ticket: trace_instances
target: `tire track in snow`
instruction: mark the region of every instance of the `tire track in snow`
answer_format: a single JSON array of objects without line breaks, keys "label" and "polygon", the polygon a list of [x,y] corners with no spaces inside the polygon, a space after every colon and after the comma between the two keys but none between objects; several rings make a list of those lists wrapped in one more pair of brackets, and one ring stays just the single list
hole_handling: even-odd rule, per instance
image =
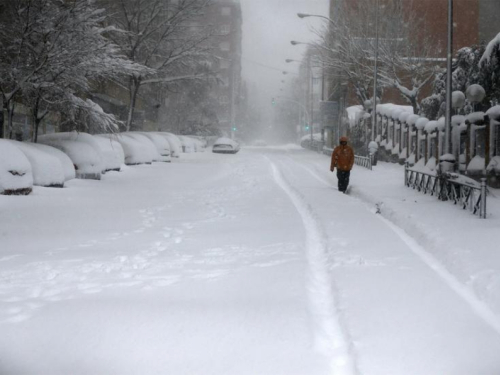
[{"label": "tire track in snow", "polygon": [[340,321],[336,306],[335,293],[331,279],[326,268],[327,261],[326,256],[326,236],[312,210],[301,195],[287,182],[274,163],[268,159],[272,170],[273,177],[277,185],[286,193],[300,215],[306,231],[306,251],[309,268],[309,291],[312,313],[314,317],[316,348],[326,356],[333,358],[331,363],[332,371],[337,375],[354,375],[358,374],[355,363],[354,357],[351,351],[351,344],[347,339]]},{"label": "tire track in snow", "polygon": [[[417,240],[407,233],[405,230],[389,219],[381,215],[375,215],[381,220],[397,234],[414,254],[431,269],[460,297],[469,305],[476,315],[492,328],[500,335],[500,320],[494,312],[483,302],[476,297],[473,292],[456,279],[440,262],[420,245]],[[317,180],[326,185],[331,185],[324,179],[316,174],[314,171],[290,158],[295,163],[307,171]],[[367,202],[362,196],[356,195],[350,197],[365,203]]]}]

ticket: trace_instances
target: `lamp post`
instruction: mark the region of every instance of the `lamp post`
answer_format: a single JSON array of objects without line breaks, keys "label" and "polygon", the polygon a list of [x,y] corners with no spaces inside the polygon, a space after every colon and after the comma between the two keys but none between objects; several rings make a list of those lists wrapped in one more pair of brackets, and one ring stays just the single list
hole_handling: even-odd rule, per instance
[{"label": "lamp post", "polygon": [[379,39],[379,29],[378,25],[379,21],[379,0],[376,0],[375,19],[375,47],[374,70],[373,86],[372,111],[372,125],[371,140],[374,141],[375,139],[375,131],[377,124],[377,118],[376,114],[377,106],[377,97],[378,75],[378,61]]},{"label": "lamp post", "polygon": [[[310,77],[310,81],[309,88],[310,92],[311,110],[309,127],[310,133],[311,145],[313,141],[313,133],[314,133],[313,129],[314,103],[314,81],[313,83],[314,78],[312,69],[311,64],[311,55],[309,55],[307,59],[307,66]],[[296,62],[301,63],[302,61],[290,59],[286,59],[285,62],[288,63]],[[295,46],[295,45],[302,44],[308,44],[295,41],[291,41],[291,44]]]},{"label": "lamp post", "polygon": [[445,129],[445,135],[444,154],[450,154],[450,146],[452,106],[452,65],[453,43],[453,0],[448,0],[448,18],[447,53],[447,64],[446,87],[446,104]]}]

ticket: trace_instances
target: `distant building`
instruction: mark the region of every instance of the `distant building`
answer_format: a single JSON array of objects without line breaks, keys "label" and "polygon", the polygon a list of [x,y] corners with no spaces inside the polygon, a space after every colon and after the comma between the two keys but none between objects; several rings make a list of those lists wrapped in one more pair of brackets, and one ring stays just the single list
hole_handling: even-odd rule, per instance
[{"label": "distant building", "polygon": [[[500,26],[497,19],[500,12],[500,0],[454,0],[453,4],[454,16],[453,47],[454,53],[465,46],[471,46],[481,43],[487,43],[500,32]],[[416,0],[402,3],[411,4],[418,17],[424,18],[426,30],[436,48],[436,58],[445,58],[447,47],[448,5],[448,0]],[[330,0],[330,18],[335,21],[339,9],[345,5],[355,7],[358,0]],[[395,89],[388,88],[384,92],[383,101],[388,101],[399,104],[407,104]],[[347,95],[347,102],[349,106],[359,104],[350,89]],[[423,91],[421,97],[427,96],[432,88],[431,82]],[[340,98],[341,93],[330,92],[329,97]],[[380,0],[380,7],[386,2],[390,2],[394,0]],[[330,83],[330,87],[336,87],[335,84]]]},{"label": "distant building", "polygon": [[207,8],[203,23],[210,25],[216,25],[217,29],[212,42],[217,59],[213,67],[220,81],[218,85],[214,86],[211,94],[218,106],[216,112],[218,116],[219,126],[224,132],[232,132],[237,131],[239,125],[235,123],[237,105],[238,106],[241,88],[241,64],[242,42],[242,19],[241,6],[238,0],[215,0],[211,6]]}]

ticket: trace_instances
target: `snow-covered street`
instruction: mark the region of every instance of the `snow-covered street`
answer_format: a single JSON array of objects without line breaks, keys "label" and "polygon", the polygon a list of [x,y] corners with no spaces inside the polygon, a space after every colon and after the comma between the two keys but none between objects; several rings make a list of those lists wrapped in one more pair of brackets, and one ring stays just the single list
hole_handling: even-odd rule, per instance
[{"label": "snow-covered street", "polygon": [[339,374],[344,375],[494,375],[500,373],[500,254],[491,246],[498,231],[500,205],[494,195],[488,203],[490,211],[499,214],[484,221],[459,208],[403,187],[402,166],[381,164],[374,172],[355,167],[351,176],[351,195],[339,194],[327,157],[294,146],[244,149],[235,155],[204,153],[186,154],[174,162],[128,167],[106,174],[101,181],[70,180],[64,189],[35,187],[30,196],[0,196],[0,375],[148,374],[289,375]]}]

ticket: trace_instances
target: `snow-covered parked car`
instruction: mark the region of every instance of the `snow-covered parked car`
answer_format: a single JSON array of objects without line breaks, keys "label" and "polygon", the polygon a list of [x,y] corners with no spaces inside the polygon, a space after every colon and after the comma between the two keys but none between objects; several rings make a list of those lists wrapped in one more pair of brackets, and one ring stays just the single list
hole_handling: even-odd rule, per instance
[{"label": "snow-covered parked car", "polygon": [[69,132],[65,133],[57,133],[39,136],[37,142],[54,147],[64,152],[71,160],[74,166],[76,174],[76,178],[83,179],[91,179],[100,180],[103,167],[101,150],[97,141],[94,137],[86,133]]},{"label": "snow-covered parked car", "polygon": [[133,137],[125,136],[126,133],[121,133],[117,134],[100,134],[99,136],[116,141],[121,145],[124,153],[124,160],[126,165],[151,164],[153,160],[151,153],[146,145],[137,140]]},{"label": "snow-covered parked car", "polygon": [[101,150],[102,159],[103,163],[103,168],[102,172],[103,174],[110,171],[120,171],[121,167],[125,162],[125,157],[123,148],[121,144],[117,141],[113,139],[108,137],[104,137],[100,135],[93,136],[98,143]]},{"label": "snow-covered parked car", "polygon": [[161,157],[158,161],[167,162],[171,162],[171,155],[170,144],[166,138],[156,133],[150,132],[140,132],[137,134],[141,134],[148,138],[155,146],[157,150]]},{"label": "snow-covered parked car", "polygon": [[126,132],[121,134],[123,135],[123,136],[132,138],[137,141],[141,143],[147,151],[149,153],[151,160],[156,162],[162,160],[162,158],[155,145],[149,138],[144,135],[139,133],[130,132]]},{"label": "snow-covered parked car", "polygon": [[175,135],[171,133],[165,132],[160,132],[156,133],[166,138],[169,143],[172,158],[179,158],[182,152],[182,143],[179,138]]},{"label": "snow-covered parked car", "polygon": [[[44,149],[36,146],[36,144],[16,141],[10,141],[13,145],[22,151],[30,163],[31,165],[33,180],[33,184],[37,186],[50,187],[64,187],[65,177],[62,165],[60,159]],[[42,145],[37,145],[40,146],[45,146],[45,148],[51,148],[50,146]]]},{"label": "snow-covered parked car", "polygon": [[197,137],[188,137],[192,140],[195,147],[195,151],[198,152],[204,152],[206,147],[206,141]]},{"label": "snow-covered parked car", "polygon": [[76,178],[76,173],[75,168],[72,161],[67,154],[56,148],[47,145],[36,143],[28,143],[33,147],[40,149],[50,154],[59,159],[62,167],[65,180],[66,181]]},{"label": "snow-covered parked car", "polygon": [[0,139],[0,194],[7,195],[27,195],[32,192],[33,181],[31,165],[23,152],[10,142],[6,140]]},{"label": "snow-covered parked car", "polygon": [[194,141],[190,138],[186,136],[179,135],[178,137],[180,140],[182,144],[183,152],[186,153],[192,153],[196,152]]},{"label": "snow-covered parked car", "polygon": [[223,137],[217,139],[212,147],[212,152],[215,153],[233,154],[237,153],[240,149],[240,148],[239,144],[235,141],[231,139]]}]

